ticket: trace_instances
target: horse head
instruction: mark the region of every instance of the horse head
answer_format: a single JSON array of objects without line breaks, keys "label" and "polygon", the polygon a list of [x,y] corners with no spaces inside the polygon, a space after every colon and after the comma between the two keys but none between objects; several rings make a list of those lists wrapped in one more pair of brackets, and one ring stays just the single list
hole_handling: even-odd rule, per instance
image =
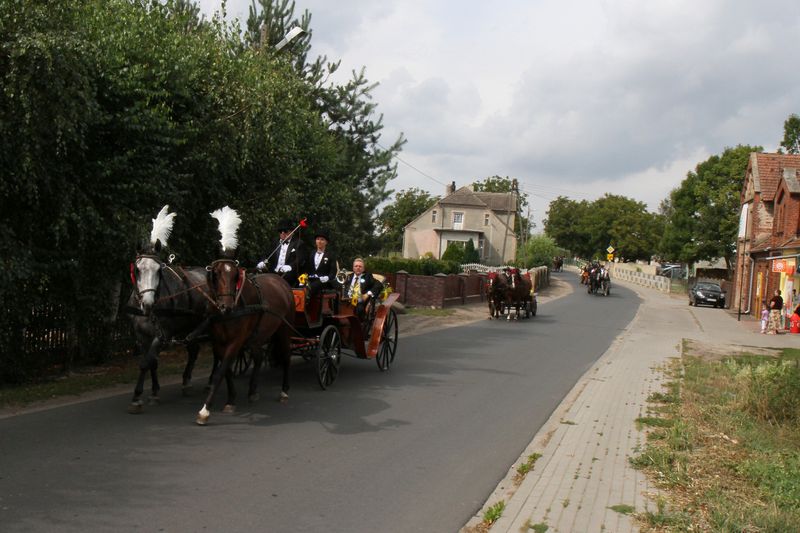
[{"label": "horse head", "polygon": [[218,220],[218,228],[221,235],[220,244],[223,257],[215,261],[207,267],[208,275],[208,284],[217,307],[223,314],[228,313],[236,306],[245,277],[243,270],[238,268],[238,261],[232,258],[235,254],[238,242],[237,234],[241,219],[235,210],[226,206],[211,213],[212,217]]},{"label": "horse head", "polygon": [[207,280],[211,295],[219,311],[224,314],[230,313],[233,308],[237,305],[243,286],[244,281],[246,276],[243,268],[239,268],[238,261],[231,258],[224,258],[213,261],[210,266],[206,267],[207,271]]},{"label": "horse head", "polygon": [[163,247],[165,247],[172,230],[176,213],[169,213],[169,205],[164,205],[156,218],[151,220],[153,224],[148,243],[141,247],[135,261],[130,267],[131,280],[135,290],[137,299],[145,315],[149,315],[155,303],[161,277],[161,273],[164,263],[160,256]]},{"label": "horse head", "polygon": [[160,284],[162,268],[164,264],[160,257],[154,253],[141,253],[137,255],[135,262],[131,264],[130,270],[131,280],[143,313],[147,316],[151,313]]}]

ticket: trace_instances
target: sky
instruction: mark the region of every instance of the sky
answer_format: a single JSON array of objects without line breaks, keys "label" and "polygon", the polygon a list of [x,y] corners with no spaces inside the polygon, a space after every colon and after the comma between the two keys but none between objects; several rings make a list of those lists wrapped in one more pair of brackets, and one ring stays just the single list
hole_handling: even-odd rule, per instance
[{"label": "sky", "polygon": [[[458,188],[494,175],[516,178],[529,199],[531,217],[540,232],[550,202],[559,196],[591,201],[609,193],[643,202],[652,213],[697,164],[729,147],[747,143],[774,153],[783,137],[783,123],[791,113],[800,113],[800,72],[796,60],[800,31],[800,2],[789,0],[511,0],[496,2],[465,0],[295,0],[295,15],[310,11],[312,35],[309,60],[322,55],[342,62],[337,80],[342,83],[363,66],[367,80],[380,83],[372,93],[384,125],[381,145],[388,146],[401,134],[408,140],[398,158],[398,176],[389,186],[396,191],[415,187],[440,196],[453,180]],[[251,0],[227,0],[228,18],[246,19]],[[207,17],[220,7],[220,0],[199,0]]]}]

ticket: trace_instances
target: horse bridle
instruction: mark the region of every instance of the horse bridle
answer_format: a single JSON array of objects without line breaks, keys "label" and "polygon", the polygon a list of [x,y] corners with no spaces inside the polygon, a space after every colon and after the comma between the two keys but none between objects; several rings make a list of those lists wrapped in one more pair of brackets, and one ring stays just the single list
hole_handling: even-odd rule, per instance
[{"label": "horse bridle", "polygon": [[[234,298],[233,306],[236,307],[238,305],[244,286],[244,282],[246,278],[245,273],[245,269],[239,267],[239,261],[232,259],[224,258],[213,261],[206,269],[210,276],[213,271],[215,266],[220,263],[227,263],[232,264],[237,271],[237,277],[235,290],[227,293],[217,293],[215,288],[212,284],[210,279],[208,284],[213,294],[217,299],[226,296]],[[216,304],[218,308],[220,306]]]},{"label": "horse bridle", "polygon": [[[142,291],[139,290],[135,272],[136,265],[140,259],[145,258],[151,259],[160,264],[159,273],[166,265],[159,257],[153,254],[138,254],[134,262],[130,263],[130,277],[138,303],[141,305],[143,295],[149,292],[156,292],[155,288],[149,288]],[[174,255],[169,257],[174,258]]]}]

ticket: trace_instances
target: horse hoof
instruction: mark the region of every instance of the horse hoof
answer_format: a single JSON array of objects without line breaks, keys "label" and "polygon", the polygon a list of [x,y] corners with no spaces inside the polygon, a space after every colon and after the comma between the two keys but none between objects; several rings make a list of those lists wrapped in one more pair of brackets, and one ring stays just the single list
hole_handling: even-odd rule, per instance
[{"label": "horse hoof", "polygon": [[157,396],[152,396],[148,398],[148,405],[159,405],[160,403],[160,398]]},{"label": "horse hoof", "polygon": [[288,403],[289,397],[287,393],[283,392],[281,392],[279,397],[279,401],[281,404],[285,404]]},{"label": "horse hoof", "polygon": [[231,414],[235,413],[236,409],[236,406],[232,404],[227,404],[223,407],[222,412],[226,414]]},{"label": "horse hoof", "polygon": [[249,395],[248,399],[251,403],[254,402],[258,401],[260,399],[260,395],[259,393],[255,393],[250,395]]},{"label": "horse hoof", "polygon": [[197,425],[203,426],[207,425],[209,419],[209,415],[202,415],[198,414],[195,421]]},{"label": "horse hoof", "polygon": [[128,413],[133,414],[141,414],[143,411],[143,404],[139,401],[135,401],[128,405]]}]

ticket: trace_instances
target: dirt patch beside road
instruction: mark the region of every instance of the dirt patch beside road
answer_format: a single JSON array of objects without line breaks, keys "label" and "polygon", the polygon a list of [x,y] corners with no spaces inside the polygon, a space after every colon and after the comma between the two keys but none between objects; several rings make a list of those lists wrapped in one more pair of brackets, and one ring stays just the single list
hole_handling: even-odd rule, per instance
[{"label": "dirt patch beside road", "polygon": [[729,344],[713,344],[690,339],[684,340],[682,352],[684,356],[696,357],[712,361],[717,360],[721,360],[728,357],[746,355],[758,355],[775,357],[779,357],[782,353],[781,349],[766,348],[753,346],[748,346]]}]

